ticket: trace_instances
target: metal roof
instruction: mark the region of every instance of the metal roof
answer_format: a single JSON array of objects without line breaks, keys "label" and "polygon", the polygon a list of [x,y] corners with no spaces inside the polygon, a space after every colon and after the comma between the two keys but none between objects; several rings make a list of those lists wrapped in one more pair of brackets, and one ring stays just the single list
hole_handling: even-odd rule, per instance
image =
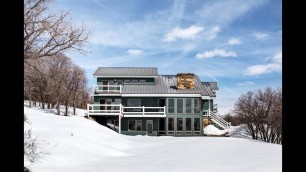
[{"label": "metal roof", "polygon": [[153,76],[157,77],[158,75],[158,73],[157,68],[149,67],[100,67],[94,72],[93,76],[98,77],[112,77],[116,76],[116,77],[120,76],[125,77],[129,76],[133,77],[138,76],[145,76],[143,77],[149,76]]},{"label": "metal roof", "polygon": [[122,92],[122,94],[200,94],[203,96],[207,96],[214,97],[216,96],[209,87],[205,87],[201,82],[197,75],[195,75],[195,85],[194,89],[178,89],[176,88],[177,84],[177,76],[175,75],[159,75],[156,81],[156,85],[124,85]]},{"label": "metal roof", "polygon": [[219,90],[219,88],[217,86],[217,82],[202,82],[203,86],[206,87],[210,88],[212,90]]}]

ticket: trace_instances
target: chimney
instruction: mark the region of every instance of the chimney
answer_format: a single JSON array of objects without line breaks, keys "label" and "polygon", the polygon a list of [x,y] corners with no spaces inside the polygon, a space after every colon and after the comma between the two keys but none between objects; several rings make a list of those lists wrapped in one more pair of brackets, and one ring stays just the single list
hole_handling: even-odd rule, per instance
[{"label": "chimney", "polygon": [[178,73],[177,76],[177,88],[180,89],[194,89],[194,74],[192,73]]}]

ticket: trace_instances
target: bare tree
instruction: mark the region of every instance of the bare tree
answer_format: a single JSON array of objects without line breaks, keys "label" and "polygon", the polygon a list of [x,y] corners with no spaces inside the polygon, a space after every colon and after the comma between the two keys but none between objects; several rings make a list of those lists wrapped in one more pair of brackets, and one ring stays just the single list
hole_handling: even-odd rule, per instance
[{"label": "bare tree", "polygon": [[238,119],[240,123],[246,124],[251,134],[253,139],[261,139],[267,142],[276,143],[281,143],[281,139],[282,133],[281,134],[282,126],[282,94],[281,89],[273,90],[269,87],[264,90],[265,91],[259,90],[255,92],[250,91],[242,95],[236,103],[233,112]]},{"label": "bare tree", "polygon": [[49,56],[53,56],[59,53],[64,53],[70,50],[74,50],[78,52],[83,53],[87,52],[84,48],[84,44],[87,40],[89,35],[84,26],[78,27],[72,24],[71,19],[69,16],[69,12],[53,13],[50,10],[50,5],[54,0],[25,0],[24,3],[24,59],[33,58],[37,58]]}]

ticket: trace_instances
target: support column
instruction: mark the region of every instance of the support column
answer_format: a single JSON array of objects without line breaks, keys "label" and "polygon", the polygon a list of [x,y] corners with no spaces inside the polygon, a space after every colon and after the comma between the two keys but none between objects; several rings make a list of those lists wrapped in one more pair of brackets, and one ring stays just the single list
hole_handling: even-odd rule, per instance
[{"label": "support column", "polygon": [[207,100],[209,101],[208,108],[208,116],[210,116],[210,99]]},{"label": "support column", "polygon": [[118,121],[119,119],[119,128],[118,133],[121,133],[121,120],[123,111],[122,110],[122,106],[120,103],[120,107],[119,110],[120,108],[119,117]]}]

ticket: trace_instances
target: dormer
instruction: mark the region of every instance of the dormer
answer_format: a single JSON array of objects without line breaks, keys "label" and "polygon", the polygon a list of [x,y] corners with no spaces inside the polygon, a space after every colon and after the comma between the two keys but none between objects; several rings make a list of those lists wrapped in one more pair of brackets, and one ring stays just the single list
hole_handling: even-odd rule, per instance
[{"label": "dormer", "polygon": [[146,85],[155,84],[158,77],[158,73],[157,68],[149,67],[99,67],[95,72],[93,75],[97,80],[97,85],[107,85],[105,84],[114,85]]}]

